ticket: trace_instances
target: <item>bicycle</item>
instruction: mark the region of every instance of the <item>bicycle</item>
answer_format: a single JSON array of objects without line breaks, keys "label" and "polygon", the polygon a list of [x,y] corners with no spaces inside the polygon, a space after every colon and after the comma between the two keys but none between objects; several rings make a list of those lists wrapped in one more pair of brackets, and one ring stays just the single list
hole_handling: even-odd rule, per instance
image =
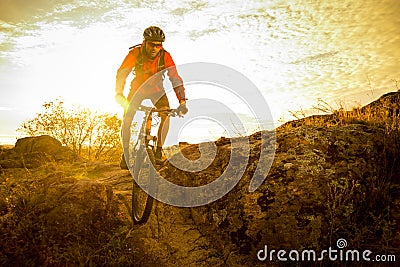
[{"label": "bicycle", "polygon": [[[154,198],[152,197],[157,193],[154,184],[155,174],[155,168],[156,164],[155,159],[155,149],[157,142],[157,137],[151,135],[152,120],[153,114],[167,113],[167,116],[174,117],[178,116],[178,112],[177,109],[158,109],[148,106],[140,105],[138,111],[144,112],[143,120],[138,134],[134,131],[129,131],[131,140],[132,135],[137,135],[137,139],[132,148],[125,149],[126,145],[124,143],[124,155],[128,168],[133,175],[132,198],[131,215],[134,224],[143,224],[147,222],[151,212]],[[122,126],[131,128],[131,123],[127,125]],[[127,129],[123,129],[123,133],[128,133]],[[124,136],[122,140],[127,140]]]}]

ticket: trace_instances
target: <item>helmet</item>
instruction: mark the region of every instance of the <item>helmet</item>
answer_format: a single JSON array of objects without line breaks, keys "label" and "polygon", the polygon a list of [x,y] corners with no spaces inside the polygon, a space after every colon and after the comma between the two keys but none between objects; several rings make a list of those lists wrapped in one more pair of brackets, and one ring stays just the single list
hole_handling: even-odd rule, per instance
[{"label": "helmet", "polygon": [[164,42],[165,40],[165,35],[164,33],[159,27],[155,26],[151,26],[147,28],[146,28],[143,33],[143,36],[145,40],[150,41]]}]

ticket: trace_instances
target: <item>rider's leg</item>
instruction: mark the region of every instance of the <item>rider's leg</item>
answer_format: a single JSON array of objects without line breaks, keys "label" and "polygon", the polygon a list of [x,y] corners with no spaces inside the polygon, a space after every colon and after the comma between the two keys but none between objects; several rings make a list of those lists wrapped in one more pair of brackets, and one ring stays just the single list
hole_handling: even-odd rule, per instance
[{"label": "rider's leg", "polygon": [[151,133],[152,119],[152,115],[148,116],[146,123],[146,135],[150,135]]},{"label": "rider's leg", "polygon": [[158,147],[162,147],[164,144],[166,137],[167,137],[170,125],[170,117],[165,114],[164,114],[160,116],[161,121],[160,124],[158,131],[158,140],[159,140],[157,145]]},{"label": "rider's leg", "polygon": [[[157,161],[161,161],[162,155],[162,146],[163,146],[169,130],[170,124],[170,119],[168,115],[167,117],[167,113],[162,113],[160,114],[159,115],[160,119],[160,123],[157,136],[158,141],[157,144],[155,156]],[[152,99],[153,102],[157,109],[170,109],[169,102],[167,97],[164,93],[163,95],[157,98],[156,100]]]},{"label": "rider's leg", "polygon": [[129,151],[129,144],[131,132],[131,127],[132,121],[138,108],[144,99],[143,95],[139,93],[135,93],[137,94],[131,94],[128,96],[128,100],[132,102],[131,103],[128,109],[124,115],[122,122],[121,132],[123,151],[124,154],[121,156],[120,166],[123,169],[128,169],[125,159],[126,158],[124,155],[128,155]]},{"label": "rider's leg", "polygon": [[158,130],[157,138],[158,140],[155,155],[156,160],[159,164],[162,160],[162,148],[163,146],[169,130],[170,124],[170,117],[165,114],[161,115],[160,116],[160,124]]}]

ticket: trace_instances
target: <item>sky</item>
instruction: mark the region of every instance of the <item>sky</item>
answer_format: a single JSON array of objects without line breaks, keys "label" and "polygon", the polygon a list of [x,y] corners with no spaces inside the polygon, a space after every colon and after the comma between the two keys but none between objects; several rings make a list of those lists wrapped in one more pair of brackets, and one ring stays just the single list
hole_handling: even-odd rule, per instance
[{"label": "sky", "polygon": [[[14,143],[17,135],[15,131],[24,120],[34,117],[44,102],[60,97],[67,103],[76,104],[102,111],[121,114],[121,110],[114,101],[115,74],[130,46],[142,42],[142,31],[149,25],[158,25],[166,32],[167,38],[164,46],[172,55],[177,65],[195,62],[210,62],[224,65],[239,71],[257,86],[267,103],[277,125],[289,117],[290,111],[308,110],[322,98],[333,105],[338,101],[345,101],[348,105],[365,104],[375,99],[384,93],[395,90],[394,81],[399,79],[400,37],[400,1],[395,0],[371,1],[302,1],[208,1],[204,0],[190,1],[127,1],[121,0],[83,1],[66,0],[58,1],[17,1],[0,0],[0,143]],[[220,87],[188,85],[186,89],[188,99],[210,98],[220,101],[239,113],[252,124],[250,111],[239,104],[241,100]],[[216,138],[226,130],[205,119],[187,125],[180,133],[187,138]],[[169,94],[171,105],[177,105],[174,95]]]},{"label": "sky", "polygon": [[[162,12],[154,1],[148,5],[137,3],[130,4],[123,1],[101,1],[96,3],[89,1],[38,1],[26,3],[21,1],[1,1],[1,46],[2,54],[0,59],[1,79],[0,122],[2,126],[3,143],[14,138],[15,130],[22,121],[33,117],[35,113],[40,111],[43,103],[61,97],[65,102],[87,106],[101,111],[121,113],[121,109],[114,101],[115,73],[128,51],[128,47],[141,42],[143,29],[150,25],[166,25],[165,18],[160,21],[148,18],[158,14],[162,17]],[[165,48],[173,47],[174,60],[181,64],[194,61],[212,59],[217,62],[217,58],[234,58],[221,50],[210,54],[210,42],[197,51],[187,49],[195,46],[195,39],[183,40],[183,37],[178,36],[166,41]],[[177,105],[177,101],[171,93],[171,105]],[[186,9],[176,8],[177,16]],[[163,28],[169,33],[168,26]],[[192,97],[189,91],[188,97]]]}]

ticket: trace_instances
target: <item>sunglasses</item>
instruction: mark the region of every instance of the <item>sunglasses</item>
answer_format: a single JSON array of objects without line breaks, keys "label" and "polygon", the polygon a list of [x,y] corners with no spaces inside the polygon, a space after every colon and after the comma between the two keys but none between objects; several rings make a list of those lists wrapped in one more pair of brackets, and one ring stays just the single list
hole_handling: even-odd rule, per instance
[{"label": "sunglasses", "polygon": [[147,44],[151,47],[157,48],[161,48],[162,47],[162,43],[147,42]]}]

